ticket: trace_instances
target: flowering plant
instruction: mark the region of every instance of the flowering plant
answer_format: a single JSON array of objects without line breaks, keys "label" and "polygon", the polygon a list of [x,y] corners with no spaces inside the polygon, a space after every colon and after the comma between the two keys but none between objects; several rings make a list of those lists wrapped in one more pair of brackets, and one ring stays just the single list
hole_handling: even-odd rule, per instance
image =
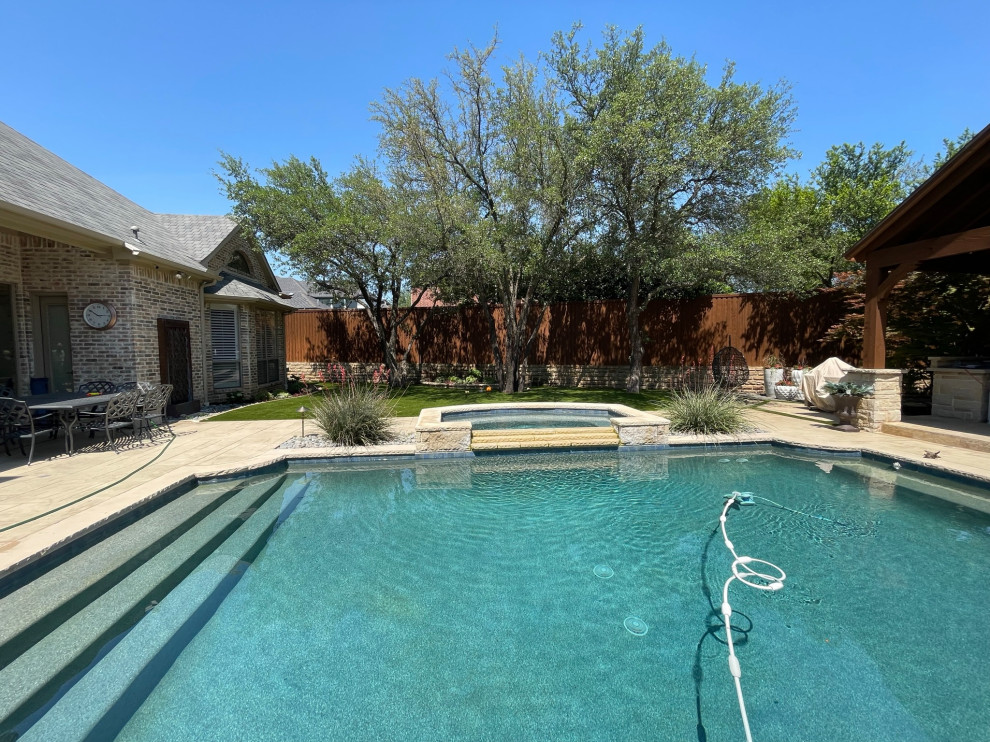
[{"label": "flowering plant", "polygon": [[390,372],[383,362],[374,372],[373,375],[372,380],[375,385],[388,384],[390,379]]},{"label": "flowering plant", "polygon": [[348,380],[348,376],[346,368],[340,363],[334,362],[327,365],[327,375],[325,379],[321,372],[321,380],[327,380],[344,385]]}]

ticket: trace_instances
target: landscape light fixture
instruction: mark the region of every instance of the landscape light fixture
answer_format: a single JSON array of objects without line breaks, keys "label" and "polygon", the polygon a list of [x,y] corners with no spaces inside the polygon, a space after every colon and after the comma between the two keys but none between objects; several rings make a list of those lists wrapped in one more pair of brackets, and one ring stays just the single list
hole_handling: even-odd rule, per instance
[{"label": "landscape light fixture", "polygon": [[308,410],[305,406],[301,406],[297,411],[300,415],[301,423],[301,437],[305,437],[305,416]]}]

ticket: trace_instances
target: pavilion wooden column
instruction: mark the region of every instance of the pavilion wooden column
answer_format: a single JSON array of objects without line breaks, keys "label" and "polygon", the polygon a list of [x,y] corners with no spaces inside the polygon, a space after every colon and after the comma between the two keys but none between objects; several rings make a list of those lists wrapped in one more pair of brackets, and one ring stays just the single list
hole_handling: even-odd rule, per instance
[{"label": "pavilion wooden column", "polygon": [[864,328],[862,362],[864,368],[875,369],[884,369],[885,365],[886,299],[880,297],[880,287],[882,278],[880,265],[867,261],[864,313]]},{"label": "pavilion wooden column", "polygon": [[990,226],[905,244],[892,246],[865,254],[866,272],[866,288],[864,308],[863,367],[873,369],[885,369],[885,347],[886,309],[891,292],[896,284],[904,279],[913,271],[924,268],[923,264],[929,261],[960,256],[988,249],[990,245]]}]

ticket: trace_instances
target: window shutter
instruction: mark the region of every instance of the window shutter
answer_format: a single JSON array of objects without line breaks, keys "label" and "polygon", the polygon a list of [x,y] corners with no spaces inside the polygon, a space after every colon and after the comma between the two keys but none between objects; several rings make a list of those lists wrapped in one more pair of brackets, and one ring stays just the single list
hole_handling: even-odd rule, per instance
[{"label": "window shutter", "polygon": [[274,359],[277,355],[276,351],[275,330],[275,319],[273,314],[269,314],[268,321],[266,324],[265,341],[265,357],[269,359]]},{"label": "window shutter", "polygon": [[236,309],[211,309],[211,338],[213,361],[237,361],[239,357],[237,339],[236,316]]},{"label": "window shutter", "polygon": [[274,312],[263,312],[258,314],[257,333],[258,359],[258,380],[260,384],[274,383],[280,380],[279,368],[277,358],[276,331],[276,321]]}]

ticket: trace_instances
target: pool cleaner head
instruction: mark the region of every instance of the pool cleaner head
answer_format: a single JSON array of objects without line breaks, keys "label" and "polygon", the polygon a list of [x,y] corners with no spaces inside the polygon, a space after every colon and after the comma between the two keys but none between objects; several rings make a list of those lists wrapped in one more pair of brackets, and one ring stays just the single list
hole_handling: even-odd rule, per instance
[{"label": "pool cleaner head", "polygon": [[723,498],[727,501],[732,500],[739,505],[755,505],[754,495],[749,492],[741,492],[735,491]]}]

